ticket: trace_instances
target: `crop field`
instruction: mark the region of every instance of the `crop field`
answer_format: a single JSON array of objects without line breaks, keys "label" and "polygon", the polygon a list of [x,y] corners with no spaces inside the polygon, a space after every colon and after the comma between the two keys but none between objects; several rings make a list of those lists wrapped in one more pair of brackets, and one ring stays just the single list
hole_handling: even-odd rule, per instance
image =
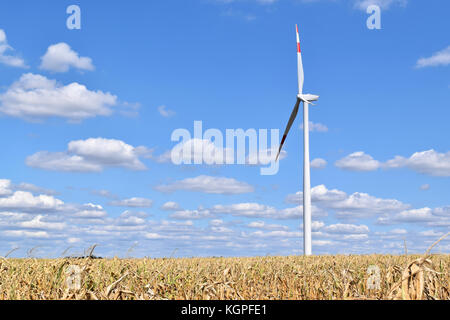
[{"label": "crop field", "polygon": [[276,257],[230,258],[117,259],[64,259],[44,260],[31,258],[25,259],[8,259],[0,258],[0,299],[43,299],[47,300],[78,299],[107,299],[111,300],[124,299],[234,299],[261,299],[265,300],[286,299],[450,299],[449,284],[450,255],[405,256],[377,255],[360,256],[356,256]]}]

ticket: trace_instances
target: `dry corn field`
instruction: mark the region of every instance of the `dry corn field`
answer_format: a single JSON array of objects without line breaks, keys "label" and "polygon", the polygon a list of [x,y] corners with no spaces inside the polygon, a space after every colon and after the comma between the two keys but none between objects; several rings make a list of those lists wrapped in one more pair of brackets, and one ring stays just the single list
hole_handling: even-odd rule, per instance
[{"label": "dry corn field", "polygon": [[[25,259],[0,259],[0,299],[111,299],[242,299],[248,300],[257,299],[416,299],[450,299],[449,284],[450,255],[408,256],[371,255],[367,256],[268,257],[246,258],[196,258],[164,259],[66,259],[40,260],[31,258]],[[373,277],[379,274],[379,287],[370,289]],[[78,272],[79,287],[74,286],[74,270]],[[369,266],[377,266],[378,270],[368,272]]]}]

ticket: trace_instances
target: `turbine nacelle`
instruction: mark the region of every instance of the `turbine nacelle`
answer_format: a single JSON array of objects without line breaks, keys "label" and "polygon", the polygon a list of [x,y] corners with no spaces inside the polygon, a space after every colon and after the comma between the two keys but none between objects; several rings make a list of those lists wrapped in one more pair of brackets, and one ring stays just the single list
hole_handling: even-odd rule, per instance
[{"label": "turbine nacelle", "polygon": [[304,102],[311,103],[312,101],[316,101],[320,98],[319,97],[318,95],[308,94],[300,94],[296,96],[298,97],[297,98]]}]

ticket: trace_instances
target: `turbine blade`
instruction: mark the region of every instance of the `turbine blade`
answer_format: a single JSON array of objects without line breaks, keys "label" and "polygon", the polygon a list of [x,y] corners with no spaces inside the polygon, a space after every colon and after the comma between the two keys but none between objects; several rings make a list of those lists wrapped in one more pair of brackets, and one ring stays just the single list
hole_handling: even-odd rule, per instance
[{"label": "turbine blade", "polygon": [[296,24],[296,32],[297,46],[298,66],[298,78],[299,94],[302,94],[303,90],[304,78],[304,73],[303,68],[301,50],[299,34],[298,27]]},{"label": "turbine blade", "polygon": [[281,142],[280,145],[276,159],[276,161],[278,160],[279,156],[285,141],[295,119],[298,113],[300,103],[300,99],[298,97],[297,100],[287,125]]},{"label": "turbine blade", "polygon": [[303,100],[304,104],[305,102],[312,105],[316,105],[315,104],[307,100]]}]

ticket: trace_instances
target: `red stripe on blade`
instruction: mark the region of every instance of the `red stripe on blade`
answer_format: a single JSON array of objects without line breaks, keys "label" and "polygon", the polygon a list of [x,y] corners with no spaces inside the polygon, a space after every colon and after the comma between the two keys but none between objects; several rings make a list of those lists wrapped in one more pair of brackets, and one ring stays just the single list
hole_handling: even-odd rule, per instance
[{"label": "red stripe on blade", "polygon": [[300,43],[297,43],[297,49],[298,53],[301,53]]}]

